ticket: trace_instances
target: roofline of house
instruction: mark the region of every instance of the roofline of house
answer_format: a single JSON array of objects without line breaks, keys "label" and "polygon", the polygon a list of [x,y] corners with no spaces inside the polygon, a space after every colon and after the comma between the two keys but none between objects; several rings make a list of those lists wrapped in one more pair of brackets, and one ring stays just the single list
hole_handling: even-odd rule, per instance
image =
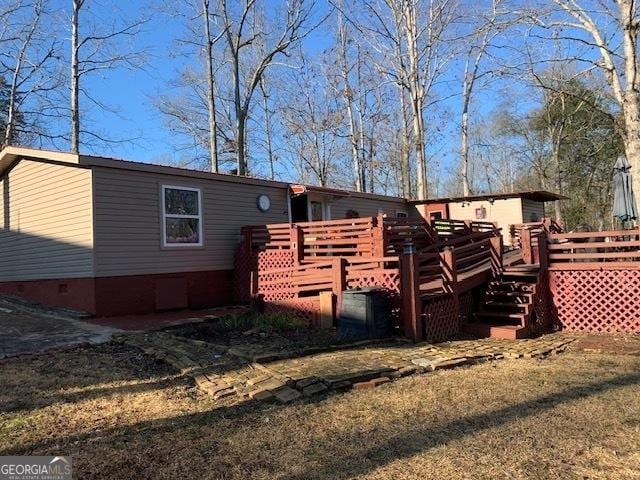
[{"label": "roofline of house", "polygon": [[[22,159],[55,161],[78,167],[93,167],[108,168],[179,176],[207,180],[223,181],[233,183],[275,187],[288,189],[292,183],[230,174],[201,171],[180,167],[138,162],[107,157],[79,154],[74,153],[14,146],[8,146],[0,151],[0,175],[15,162]],[[316,186],[310,186],[310,191],[332,195],[339,191],[347,194],[348,196],[392,201],[407,202],[406,198],[394,196]]]},{"label": "roofline of house", "polygon": [[524,191],[507,193],[493,193],[456,197],[448,197],[434,198],[422,200],[411,200],[407,202],[412,205],[419,205],[437,203],[446,203],[463,202],[489,200],[507,199],[512,198],[521,198],[544,202],[567,199],[568,197],[552,192],[541,190],[532,190],[528,191]]}]

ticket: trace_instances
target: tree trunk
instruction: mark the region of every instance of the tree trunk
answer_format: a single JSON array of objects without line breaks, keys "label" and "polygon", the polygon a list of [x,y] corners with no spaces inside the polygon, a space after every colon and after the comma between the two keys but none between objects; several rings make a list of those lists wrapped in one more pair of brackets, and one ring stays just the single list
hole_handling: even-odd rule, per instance
[{"label": "tree trunk", "polygon": [[234,102],[236,121],[235,137],[237,160],[237,175],[246,175],[245,146],[245,126],[246,116],[242,106],[240,87],[239,57],[238,59],[239,52],[237,50],[232,53],[233,57],[234,94]]},{"label": "tree trunk", "polygon": [[411,100],[413,123],[413,131],[415,144],[417,179],[417,199],[422,200],[428,198],[428,192],[426,180],[426,159],[424,135],[423,114],[424,93],[420,81],[420,62],[417,42],[419,34],[417,24],[417,18],[416,5],[412,2],[404,2],[403,12],[404,22],[404,28],[407,46],[407,52],[409,61],[408,84]]},{"label": "tree trunk", "polygon": [[426,160],[424,136],[424,129],[422,117],[422,103],[418,97],[413,102],[414,107],[413,116],[413,126],[415,141],[416,158],[417,178],[417,199],[422,200],[428,198],[428,192],[426,176]]},{"label": "tree trunk", "polygon": [[462,116],[461,131],[461,144],[462,160],[461,173],[463,192],[463,196],[470,196],[469,169],[469,158],[468,135],[468,114],[467,107],[468,103],[464,101],[464,108]]},{"label": "tree trunk", "polygon": [[272,137],[271,118],[271,114],[269,111],[268,98],[267,89],[264,84],[264,79],[261,79],[260,85],[263,101],[263,106],[265,114],[265,130],[267,142],[267,152],[270,169],[270,179],[275,181],[275,164],[273,152]]},{"label": "tree trunk", "polygon": [[79,61],[78,57],[79,41],[79,11],[84,0],[73,0],[73,7],[71,27],[71,106],[71,136],[70,140],[71,146],[71,151],[75,153],[79,152],[80,121],[79,116]]},{"label": "tree trunk", "polygon": [[410,144],[409,131],[409,127],[406,115],[406,102],[405,93],[403,87],[399,85],[398,87],[398,91],[400,98],[402,122],[401,156],[400,163],[403,196],[406,198],[413,198],[412,192],[410,174],[411,174],[410,155],[409,148]]},{"label": "tree trunk", "polygon": [[213,66],[213,42],[211,36],[210,27],[209,0],[203,0],[203,11],[206,47],[205,48],[207,75],[207,93],[208,115],[210,165],[211,171],[216,173],[219,171],[217,137],[217,125],[215,99],[215,80]]},{"label": "tree trunk", "polygon": [[[340,47],[340,61],[341,73],[344,84],[343,87],[343,98],[347,112],[347,116],[349,125],[349,136],[351,149],[352,165],[354,176],[354,187],[357,192],[361,192],[364,190],[363,185],[362,171],[359,153],[357,128],[352,105],[352,91],[349,79],[349,71],[347,61],[347,48],[346,27],[344,23],[343,15],[340,13],[338,17],[338,39]],[[361,131],[363,126],[359,126]]]}]

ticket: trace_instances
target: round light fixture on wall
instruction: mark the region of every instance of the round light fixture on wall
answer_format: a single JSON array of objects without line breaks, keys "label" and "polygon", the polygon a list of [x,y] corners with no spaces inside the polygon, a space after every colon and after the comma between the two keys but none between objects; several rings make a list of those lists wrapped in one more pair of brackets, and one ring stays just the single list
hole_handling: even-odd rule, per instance
[{"label": "round light fixture on wall", "polygon": [[260,194],[257,198],[257,205],[259,210],[263,212],[267,212],[271,207],[271,200],[269,196],[265,194]]}]

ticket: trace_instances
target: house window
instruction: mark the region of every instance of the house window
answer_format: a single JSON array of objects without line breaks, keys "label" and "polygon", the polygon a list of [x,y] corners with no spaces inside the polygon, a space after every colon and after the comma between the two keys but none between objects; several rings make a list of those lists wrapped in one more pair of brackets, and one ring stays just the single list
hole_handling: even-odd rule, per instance
[{"label": "house window", "polygon": [[486,208],[484,207],[480,207],[475,209],[475,215],[477,220],[481,220],[486,218]]},{"label": "house window", "polygon": [[162,185],[163,237],[163,247],[178,247],[203,246],[201,197],[200,189],[194,188],[170,186]]}]

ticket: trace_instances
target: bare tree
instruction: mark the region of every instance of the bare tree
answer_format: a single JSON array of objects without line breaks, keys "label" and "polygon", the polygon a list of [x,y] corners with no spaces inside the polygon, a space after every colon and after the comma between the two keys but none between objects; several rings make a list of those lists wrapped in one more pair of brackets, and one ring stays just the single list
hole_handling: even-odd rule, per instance
[{"label": "bare tree", "polygon": [[358,124],[354,113],[353,100],[354,88],[351,86],[350,75],[352,67],[349,63],[348,58],[348,35],[342,8],[339,8],[337,14],[338,18],[337,31],[338,49],[340,68],[340,73],[342,84],[341,92],[346,109],[349,131],[350,148],[354,178],[354,184],[356,191],[360,192],[365,190],[364,179],[362,173],[361,156],[359,144],[359,130],[363,131],[363,126]]},{"label": "bare tree", "polygon": [[488,14],[483,13],[479,14],[479,23],[470,37],[470,44],[466,57],[463,75],[461,123],[460,127],[461,135],[461,169],[462,191],[464,196],[471,195],[471,190],[469,175],[469,107],[476,83],[484,77],[494,74],[489,68],[484,70],[480,67],[494,39],[508,28],[511,22],[507,17],[505,11],[501,11],[503,0],[493,0]]},{"label": "bare tree", "polygon": [[[548,18],[539,19],[538,24],[561,32],[553,38],[591,49],[598,57],[583,55],[572,59],[588,63],[587,70],[599,70],[603,75],[622,113],[623,123],[622,135],[627,158],[632,166],[634,191],[636,198],[636,202],[640,204],[640,81],[637,44],[640,21],[637,2],[633,0],[603,0],[594,5],[581,0],[548,0],[560,8],[560,12],[553,10],[547,13]],[[581,35],[573,32],[583,32],[587,35]]]},{"label": "bare tree", "polygon": [[[80,93],[101,109],[105,109],[106,105],[81,86],[81,79],[92,73],[111,70],[122,67],[127,68],[139,68],[142,60],[144,51],[125,47],[120,40],[133,37],[139,32],[146,19],[139,19],[132,22],[122,21],[107,29],[97,26],[103,22],[80,23],[80,14],[86,10],[87,0],[72,0],[71,29],[70,82],[71,151],[78,153],[80,146],[80,133],[85,133],[103,141],[107,140],[96,133],[81,129],[80,106]],[[81,29],[91,32],[85,35],[81,34]]]},{"label": "bare tree", "polygon": [[33,141],[46,136],[50,139],[58,137],[54,132],[45,132],[42,127],[46,116],[53,113],[48,102],[53,93],[61,84],[61,79],[56,70],[57,50],[58,46],[55,39],[55,32],[50,29],[44,30],[42,26],[45,21],[50,19],[44,0],[35,0],[31,2],[16,1],[0,14],[2,29],[0,35],[0,42],[3,46],[3,50],[0,54],[0,65],[4,74],[9,77],[7,93],[3,138],[0,142],[6,145],[12,144],[20,134],[23,141]]},{"label": "bare tree", "polygon": [[[426,174],[427,166],[424,114],[427,107],[436,103],[435,92],[437,84],[455,56],[456,43],[450,35],[458,13],[456,0],[364,0],[364,17],[357,20],[358,29],[378,54],[378,68],[393,82],[398,84],[406,93],[406,99],[409,107],[413,149],[416,163],[416,195],[420,200],[428,197],[428,191]],[[404,93],[398,97],[404,102]]]},{"label": "bare tree", "polygon": [[263,102],[265,137],[268,165],[269,163],[269,177],[272,181],[276,178],[275,165],[276,158],[275,157],[273,141],[273,129],[272,125],[273,121],[273,112],[269,105],[270,93],[270,89],[268,88],[265,75],[263,76],[260,81],[259,85]]},{"label": "bare tree", "polygon": [[216,92],[216,81],[215,72],[213,64],[213,46],[225,35],[225,30],[220,31],[214,38],[211,31],[211,21],[210,0],[202,0],[202,13],[204,25],[204,33],[205,47],[204,51],[206,64],[207,92],[208,121],[209,137],[209,148],[211,167],[211,171],[218,172],[219,168],[218,150],[217,137]]},{"label": "bare tree", "polygon": [[[287,0],[284,15],[285,21],[274,41],[269,38],[264,30],[249,32],[250,22],[256,19],[257,0],[245,0],[236,14],[230,8],[228,0],[222,0],[222,12],[224,29],[232,66],[233,98],[235,117],[235,145],[237,157],[237,175],[247,175],[246,138],[247,121],[254,93],[266,69],[273,64],[277,56],[286,54],[289,49],[304,38],[316,25],[310,25],[312,11],[315,4],[315,0]],[[243,54],[248,48],[257,43],[262,43],[261,54],[251,66]]]}]

